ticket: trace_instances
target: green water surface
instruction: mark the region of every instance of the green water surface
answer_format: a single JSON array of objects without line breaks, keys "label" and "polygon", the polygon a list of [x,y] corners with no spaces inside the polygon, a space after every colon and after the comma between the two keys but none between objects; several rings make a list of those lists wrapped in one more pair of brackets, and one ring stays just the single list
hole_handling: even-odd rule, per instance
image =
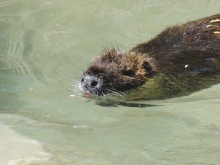
[{"label": "green water surface", "polygon": [[[165,28],[169,26],[182,23],[215,14],[220,13],[220,0],[129,0],[125,1],[119,0],[31,0],[0,0],[0,122],[24,137],[38,141],[46,152],[51,155],[45,162],[33,160],[30,156],[30,162],[14,161],[25,159],[17,154],[7,160],[4,164],[11,164],[84,165],[143,165],[147,164],[182,165],[188,164],[193,165],[209,164],[214,165],[220,164],[220,84],[185,97],[166,100],[142,101],[136,103],[160,105],[161,106],[134,107],[120,106],[101,106],[96,104],[95,100],[87,100],[80,95],[75,87],[79,77],[94,57],[100,54],[104,48],[119,47],[122,52],[128,51],[137,44],[151,39]],[[10,144],[19,147],[18,142],[14,141]],[[4,152],[13,152],[10,146]]]}]

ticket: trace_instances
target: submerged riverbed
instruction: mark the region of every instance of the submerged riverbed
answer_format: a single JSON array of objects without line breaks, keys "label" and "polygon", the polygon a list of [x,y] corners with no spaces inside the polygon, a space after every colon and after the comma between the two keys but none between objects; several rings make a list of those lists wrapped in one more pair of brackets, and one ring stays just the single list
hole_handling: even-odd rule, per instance
[{"label": "submerged riverbed", "polygon": [[31,164],[66,165],[73,164],[82,165],[89,164],[102,165],[129,164],[133,165],[152,164],[220,164],[220,126],[219,122],[220,110],[220,85],[216,85],[210,88],[192,94],[188,96],[165,100],[141,101],[136,101],[135,104],[156,105],[160,106],[132,107],[119,105],[103,106],[97,105],[95,100],[87,100],[80,95],[75,86],[79,77],[94,57],[100,54],[105,47],[119,47],[124,53],[137,44],[149,40],[169,26],[219,13],[220,5],[219,0],[201,1],[154,0],[104,1],[99,0],[93,1],[86,0],[82,1],[54,0],[49,1],[41,0],[2,0],[0,4],[0,121],[1,134],[0,151],[0,164]]}]

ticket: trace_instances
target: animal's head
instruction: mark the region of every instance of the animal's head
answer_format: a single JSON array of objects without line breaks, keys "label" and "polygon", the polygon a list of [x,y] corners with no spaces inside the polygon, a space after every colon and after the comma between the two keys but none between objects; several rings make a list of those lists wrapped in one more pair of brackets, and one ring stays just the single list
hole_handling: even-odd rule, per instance
[{"label": "animal's head", "polygon": [[77,85],[81,92],[85,93],[99,96],[109,94],[116,95],[129,90],[137,88],[141,86],[156,74],[156,73],[150,64],[150,59],[145,55],[139,54],[134,52],[130,52],[125,54],[119,52],[114,49],[109,49],[111,50],[104,51],[102,55],[95,58],[91,64],[88,68],[83,74],[80,78]]}]

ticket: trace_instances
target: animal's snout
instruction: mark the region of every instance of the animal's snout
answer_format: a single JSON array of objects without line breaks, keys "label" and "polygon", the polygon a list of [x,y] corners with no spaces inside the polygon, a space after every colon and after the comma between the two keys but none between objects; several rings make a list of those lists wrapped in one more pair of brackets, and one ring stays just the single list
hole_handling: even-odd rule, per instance
[{"label": "animal's snout", "polygon": [[82,87],[88,89],[89,88],[93,88],[97,87],[98,83],[99,83],[97,79],[91,76],[87,75],[83,76],[81,79],[81,83]]}]

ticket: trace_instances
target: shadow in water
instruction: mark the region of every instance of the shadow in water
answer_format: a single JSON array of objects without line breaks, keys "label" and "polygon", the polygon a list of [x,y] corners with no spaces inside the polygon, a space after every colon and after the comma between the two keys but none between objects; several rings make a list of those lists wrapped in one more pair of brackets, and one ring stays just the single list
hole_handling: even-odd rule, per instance
[{"label": "shadow in water", "polygon": [[140,103],[128,102],[122,101],[106,100],[97,100],[94,102],[98,105],[105,107],[116,107],[120,106],[131,107],[137,107],[142,108],[156,106],[160,106],[162,105],[152,104],[146,104]]}]

